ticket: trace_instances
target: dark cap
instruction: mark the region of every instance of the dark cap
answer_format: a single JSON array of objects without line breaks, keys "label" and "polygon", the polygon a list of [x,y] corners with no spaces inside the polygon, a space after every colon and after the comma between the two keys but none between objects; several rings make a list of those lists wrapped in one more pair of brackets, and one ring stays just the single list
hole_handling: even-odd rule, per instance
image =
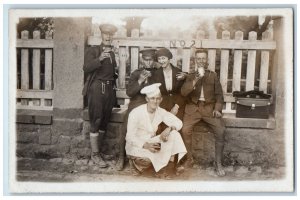
[{"label": "dark cap", "polygon": [[156,52],[156,49],[150,48],[146,48],[144,49],[143,49],[139,51],[142,55],[142,57],[154,57]]},{"label": "dark cap", "polygon": [[162,48],[158,50],[157,49],[156,56],[159,57],[164,56],[170,58],[168,59],[172,59],[172,56],[173,58],[171,51],[166,48]]},{"label": "dark cap", "polygon": [[115,31],[116,33],[118,29],[117,28],[117,27],[111,24],[101,24],[99,27],[100,31],[103,33],[111,34],[115,34]]}]

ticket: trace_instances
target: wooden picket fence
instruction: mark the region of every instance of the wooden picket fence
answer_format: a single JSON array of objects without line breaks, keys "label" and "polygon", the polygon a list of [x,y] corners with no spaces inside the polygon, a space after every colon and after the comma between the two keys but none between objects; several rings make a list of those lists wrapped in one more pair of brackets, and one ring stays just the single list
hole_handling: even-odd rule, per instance
[{"label": "wooden picket fence", "polygon": [[[140,58],[139,49],[146,47],[159,48],[164,47],[169,48],[173,55],[172,63],[186,72],[190,72],[194,70],[193,58],[195,50],[199,48],[208,49],[209,69],[218,73],[224,93],[225,103],[223,113],[235,113],[235,100],[232,95],[232,91],[247,91],[252,90],[256,87],[266,93],[271,93],[270,87],[271,79],[270,73],[272,50],[276,50],[276,43],[273,39],[273,23],[271,20],[268,28],[262,35],[262,39],[257,41],[257,33],[252,31],[248,36],[248,40],[244,40],[243,32],[239,31],[234,33],[234,39],[231,39],[229,31],[223,31],[221,39],[217,39],[217,33],[213,31],[206,33],[203,31],[198,31],[195,39],[174,39],[154,38],[150,36],[146,36],[140,37],[139,30],[132,30],[132,37],[126,37],[126,30],[119,31],[118,36],[114,41],[114,45],[117,51],[119,73],[117,97],[121,99],[129,99],[125,92],[126,88],[126,84],[131,72],[138,69]],[[21,34],[21,38],[17,40],[18,63],[17,92],[17,109],[44,110],[52,110],[53,88],[53,41],[51,33],[46,33],[45,39],[41,39],[39,31],[33,31],[33,39],[29,39],[29,32],[25,30]],[[100,36],[90,36],[88,39],[88,45],[98,45],[102,42]]]},{"label": "wooden picket fence", "polygon": [[[205,31],[198,31],[195,39],[167,39],[148,37],[139,37],[139,30],[132,30],[132,37],[126,37],[126,31],[120,31],[114,41],[114,46],[118,49],[119,63],[119,71],[118,86],[119,90],[117,94],[119,98],[128,98],[125,93],[126,85],[126,81],[131,72],[138,68],[140,59],[139,50],[144,47],[152,47],[157,48],[166,47],[172,52],[173,58],[171,61],[174,65],[182,68],[182,71],[189,72],[193,71],[193,55],[196,49],[201,48],[208,49],[209,69],[218,73],[223,90],[225,103],[223,110],[224,113],[235,113],[235,100],[232,94],[233,91],[247,91],[255,89],[255,83],[258,84],[258,89],[267,93],[271,93],[270,86],[271,81],[269,77],[270,57],[272,50],[276,50],[276,43],[273,39],[273,21],[270,21],[268,28],[262,35],[262,39],[257,41],[257,33],[253,31],[249,33],[248,40],[244,40],[243,32],[239,31],[235,32],[234,39],[230,39],[230,31],[222,31],[222,39],[217,39],[217,33],[214,31],[209,32],[207,37]],[[90,36],[88,40],[88,45],[99,45],[102,39],[98,36]],[[130,58],[130,67],[128,73],[128,62]],[[260,61],[257,61],[258,55],[260,52]],[[181,62],[181,66],[176,65]],[[246,66],[242,67],[244,62]]]},{"label": "wooden picket fence", "polygon": [[21,32],[21,38],[17,39],[17,50],[18,54],[17,59],[18,60],[17,65],[18,70],[17,71],[17,109],[44,110],[52,110],[53,88],[52,68],[53,58],[53,41],[51,33],[47,32],[44,39],[40,39],[40,31],[32,31],[33,39],[29,39],[29,32],[25,30]]}]

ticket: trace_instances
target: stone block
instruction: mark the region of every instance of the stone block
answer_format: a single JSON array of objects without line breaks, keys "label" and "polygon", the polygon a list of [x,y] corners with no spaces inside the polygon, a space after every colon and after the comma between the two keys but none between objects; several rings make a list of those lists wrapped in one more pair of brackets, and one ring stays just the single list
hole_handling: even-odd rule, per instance
[{"label": "stone block", "polygon": [[40,129],[38,133],[39,143],[39,144],[43,145],[47,145],[51,144],[51,138],[52,132],[51,134],[51,129]]},{"label": "stone block", "polygon": [[21,157],[34,158],[34,153],[37,148],[38,150],[39,145],[37,144],[27,143],[29,144],[21,143],[17,143],[16,150],[16,155],[17,157]]},{"label": "stone block", "polygon": [[20,143],[38,143],[38,133],[36,132],[17,132],[17,142]]},{"label": "stone block", "polygon": [[16,120],[17,124],[18,123],[33,124],[35,120],[34,117],[35,116],[27,115],[17,115]]},{"label": "stone block", "polygon": [[87,139],[85,139],[82,135],[80,136],[76,136],[72,138],[71,144],[71,148],[86,148],[84,147],[89,148],[90,146],[90,142],[89,138]]},{"label": "stone block", "polygon": [[82,126],[83,122],[81,119],[54,119],[53,122],[53,127],[52,125],[53,132],[56,132],[56,135],[59,134],[67,136],[71,136],[78,135],[80,134],[82,130]]},{"label": "stone block", "polygon": [[71,137],[67,136],[60,136],[59,138],[58,147],[59,151],[63,154],[65,154],[69,153],[71,144]]},{"label": "stone block", "polygon": [[[29,124],[17,124],[19,123],[16,124],[17,132],[38,132],[38,128],[39,129],[41,125]],[[45,127],[47,127],[46,125]]]},{"label": "stone block", "polygon": [[52,116],[42,116],[36,115],[38,116],[34,116],[34,123],[37,124],[52,124]]},{"label": "stone block", "polygon": [[90,122],[88,121],[84,121],[83,124],[82,132],[81,132],[83,136],[83,137],[88,138],[89,138],[90,128]]}]

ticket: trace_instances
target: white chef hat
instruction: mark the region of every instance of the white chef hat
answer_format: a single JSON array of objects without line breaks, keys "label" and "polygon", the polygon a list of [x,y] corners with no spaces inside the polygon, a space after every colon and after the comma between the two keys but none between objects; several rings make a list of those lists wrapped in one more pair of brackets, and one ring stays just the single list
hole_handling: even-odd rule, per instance
[{"label": "white chef hat", "polygon": [[160,90],[159,88],[161,85],[161,83],[156,83],[145,87],[141,90],[141,94],[145,94],[148,97],[152,97],[157,95],[160,94]]}]

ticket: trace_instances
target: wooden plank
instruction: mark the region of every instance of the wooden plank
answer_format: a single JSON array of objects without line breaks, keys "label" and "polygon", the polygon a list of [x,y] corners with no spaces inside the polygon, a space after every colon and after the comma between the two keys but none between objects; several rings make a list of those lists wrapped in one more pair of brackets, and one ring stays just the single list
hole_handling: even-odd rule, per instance
[{"label": "wooden plank", "polygon": [[[241,74],[242,62],[242,50],[234,50],[234,57],[233,74],[232,91],[240,91]],[[239,41],[243,40],[243,32],[241,31],[237,31],[235,34],[235,40]]]},{"label": "wooden plank", "polygon": [[[216,50],[214,49],[209,49],[208,52],[208,57],[209,67],[208,65],[209,70],[214,71],[215,71],[216,55]],[[217,32],[215,30],[211,30],[209,33],[209,39],[215,40],[217,37]]]},{"label": "wooden plank", "polygon": [[191,53],[191,49],[189,49],[185,48],[184,50],[183,48],[183,52],[182,65],[182,71],[185,72],[190,72],[190,61]]},{"label": "wooden plank", "polygon": [[21,39],[17,39],[16,47],[19,48],[52,48],[54,47],[54,43],[53,40],[39,39],[32,39],[28,40],[28,39],[23,38]]},{"label": "wooden plank", "polygon": [[[28,89],[29,87],[29,50],[27,49],[22,49],[21,52],[21,89]],[[28,39],[29,32],[27,31],[22,31],[21,33],[21,37],[24,39]]]},{"label": "wooden plank", "polygon": [[170,50],[173,56],[172,60],[171,58],[171,63],[175,66],[177,66],[177,59],[178,61],[177,54],[177,50],[179,49],[175,48],[171,48],[168,50]]},{"label": "wooden plank", "polygon": [[46,110],[50,111],[54,109],[53,108],[52,106],[39,106],[29,105],[31,106],[27,105],[17,105],[16,108],[19,109],[24,109],[35,110],[39,110],[43,111],[41,110]]},{"label": "wooden plank", "polygon": [[[32,62],[32,68],[33,72],[32,76],[33,80],[33,89],[39,90],[40,88],[40,55],[40,49],[33,49]],[[34,31],[33,34],[33,39],[40,39],[40,31]],[[33,105],[39,106],[40,104],[40,100],[38,99],[33,99],[32,101]]]},{"label": "wooden plank", "polygon": [[[114,39],[113,44],[119,46],[140,46],[159,47],[174,48],[178,47],[183,48],[197,48],[220,49],[242,49],[246,50],[248,49],[271,50],[276,50],[276,41],[251,41],[245,40],[241,41],[231,40],[226,40],[226,41],[219,39],[205,39],[201,40],[193,39],[185,39],[172,38],[174,39],[166,38],[136,38],[120,37]],[[94,46],[99,45],[101,41],[99,37],[93,36],[89,36],[88,45]]]},{"label": "wooden plank", "polygon": [[[220,82],[222,86],[223,92],[225,93],[227,92],[227,88],[228,82],[227,84],[228,74],[229,54],[229,50],[221,50],[221,58],[220,75]],[[228,31],[223,31],[222,34],[222,39],[226,40],[230,39],[230,32]]]},{"label": "wooden plank", "polygon": [[[260,91],[264,91],[264,93],[267,93],[268,80],[269,64],[269,51],[262,51],[261,54],[261,59],[260,74],[259,89]],[[262,35],[262,40],[265,41],[272,40],[273,35],[272,30],[266,30]]]},{"label": "wooden plank", "polygon": [[[139,61],[139,48],[137,47],[131,47],[131,72],[136,71],[134,70],[138,69]],[[137,29],[133,29],[131,33],[131,37],[134,38],[138,38],[139,36],[139,30]]]},{"label": "wooden plank", "polygon": [[35,98],[40,99],[38,98],[43,99],[53,99],[53,91],[37,90],[17,90],[16,94],[16,98]]},{"label": "wooden plank", "polygon": [[[156,47],[175,48],[201,48],[201,42],[200,40],[192,39],[165,39],[145,38],[117,38],[113,41],[113,45],[120,46],[133,46],[140,47],[138,46],[152,47]],[[91,43],[88,45],[96,45]]]},{"label": "wooden plank", "polygon": [[[28,89],[29,89],[29,50],[27,49],[22,49],[21,52],[21,89],[25,90]],[[29,33],[30,32],[26,31],[27,30],[21,32],[21,38],[24,39],[28,39]],[[28,100],[26,99],[21,99],[21,105],[28,105]]]},{"label": "wooden plank", "polygon": [[[201,40],[205,39],[205,31],[201,30],[197,31],[196,35],[196,39],[197,41],[201,41]],[[195,64],[194,69],[189,68],[191,69],[189,70],[193,70],[197,71],[198,65],[197,67],[196,55],[194,55],[194,62]]]},{"label": "wooden plank", "polygon": [[[246,82],[246,91],[253,90],[254,88],[255,69],[256,59],[256,50],[249,50],[248,53],[247,65]],[[251,41],[255,41],[257,38],[257,33],[253,31],[249,33],[249,40]]]},{"label": "wooden plank", "polygon": [[202,48],[206,48],[225,49],[242,49],[246,50],[250,49],[265,50],[275,50],[276,48],[276,42],[274,41],[252,41],[242,40],[244,41],[228,40],[224,41],[219,39],[213,40],[207,39],[209,40],[203,40],[202,43]]},{"label": "wooden plank", "polygon": [[48,110],[44,111],[34,110],[22,109],[18,109],[17,111],[16,109],[16,114],[19,115],[25,115],[40,116],[53,116],[53,111]]},{"label": "wooden plank", "polygon": [[119,70],[118,84],[118,88],[122,88],[121,89],[125,88],[126,85],[125,84],[126,68],[126,56],[127,58],[126,51],[126,47],[120,47],[119,50],[120,63]]},{"label": "wooden plank", "polygon": [[[52,56],[53,50],[51,49],[46,49],[45,52],[45,90],[52,90]],[[46,36],[44,37],[48,40],[51,40],[52,38],[52,34],[48,32],[46,32]]]}]

